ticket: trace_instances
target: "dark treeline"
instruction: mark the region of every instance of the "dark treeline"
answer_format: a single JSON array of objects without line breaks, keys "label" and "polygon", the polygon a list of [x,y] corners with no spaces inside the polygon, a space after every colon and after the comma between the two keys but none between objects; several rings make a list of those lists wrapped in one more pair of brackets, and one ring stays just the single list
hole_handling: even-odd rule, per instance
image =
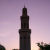
[{"label": "dark treeline", "polygon": [[[48,44],[41,42],[42,43],[37,43],[37,45],[39,48],[39,50],[50,50],[50,44]],[[2,45],[0,45],[0,50],[6,50],[4,46]]]}]

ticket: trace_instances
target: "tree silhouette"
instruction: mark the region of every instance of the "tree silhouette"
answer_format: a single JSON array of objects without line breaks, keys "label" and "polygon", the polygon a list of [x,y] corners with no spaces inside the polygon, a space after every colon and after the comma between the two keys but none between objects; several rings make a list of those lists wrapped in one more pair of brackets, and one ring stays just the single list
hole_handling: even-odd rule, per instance
[{"label": "tree silhouette", "polygon": [[6,50],[4,46],[0,45],[0,50]]},{"label": "tree silhouette", "polygon": [[42,43],[37,43],[37,44],[40,48],[40,50],[50,50],[50,44],[48,44],[41,42]]}]

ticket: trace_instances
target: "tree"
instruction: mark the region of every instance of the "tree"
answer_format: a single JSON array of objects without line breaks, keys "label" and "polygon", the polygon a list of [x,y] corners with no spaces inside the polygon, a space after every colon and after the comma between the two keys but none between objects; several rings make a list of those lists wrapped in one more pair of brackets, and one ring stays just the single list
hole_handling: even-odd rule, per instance
[{"label": "tree", "polygon": [[4,46],[0,45],[0,50],[6,50]]},{"label": "tree", "polygon": [[37,43],[37,46],[41,47],[40,48],[40,50],[50,50],[50,44],[48,44],[41,42],[42,43]]}]

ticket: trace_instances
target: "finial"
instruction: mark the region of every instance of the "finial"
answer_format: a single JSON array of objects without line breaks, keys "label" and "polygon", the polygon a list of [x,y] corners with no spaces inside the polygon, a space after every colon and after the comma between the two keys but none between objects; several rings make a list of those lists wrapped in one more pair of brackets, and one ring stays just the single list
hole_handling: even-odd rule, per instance
[{"label": "finial", "polygon": [[24,7],[25,9],[25,4]]}]

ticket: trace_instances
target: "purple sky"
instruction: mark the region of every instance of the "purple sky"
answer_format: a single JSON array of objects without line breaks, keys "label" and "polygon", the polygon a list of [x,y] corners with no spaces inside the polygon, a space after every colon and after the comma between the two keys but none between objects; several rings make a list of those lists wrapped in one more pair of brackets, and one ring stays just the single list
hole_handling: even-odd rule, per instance
[{"label": "purple sky", "polygon": [[[7,50],[11,50],[15,48],[19,48],[19,32],[18,32],[20,28],[20,23],[21,21],[20,21],[20,17],[22,15],[22,9],[24,7],[24,4],[26,7],[28,11],[28,15],[30,16],[30,23],[29,23],[30,24],[30,29],[31,29],[32,33],[31,33],[31,48],[33,50],[34,49],[34,50],[37,50],[38,47],[36,45],[37,42],[42,42],[42,41],[46,43],[50,43],[50,0],[0,0],[0,44],[4,45]],[[35,46],[36,46],[36,47]],[[37,48],[36,48],[37,47]]]}]

